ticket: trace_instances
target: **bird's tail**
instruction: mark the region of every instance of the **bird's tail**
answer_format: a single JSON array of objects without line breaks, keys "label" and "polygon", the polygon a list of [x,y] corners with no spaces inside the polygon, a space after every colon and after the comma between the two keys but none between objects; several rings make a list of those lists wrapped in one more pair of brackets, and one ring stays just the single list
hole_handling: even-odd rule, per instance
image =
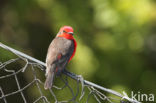
[{"label": "bird's tail", "polygon": [[50,71],[47,75],[47,76],[44,86],[45,89],[50,89],[52,87],[53,83],[54,76],[54,72],[50,73]]}]

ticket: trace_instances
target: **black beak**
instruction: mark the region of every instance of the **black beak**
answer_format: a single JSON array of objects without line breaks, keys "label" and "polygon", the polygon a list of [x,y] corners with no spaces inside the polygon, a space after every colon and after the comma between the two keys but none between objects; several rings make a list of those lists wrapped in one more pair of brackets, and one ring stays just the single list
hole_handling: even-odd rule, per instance
[{"label": "black beak", "polygon": [[68,34],[74,35],[74,33],[72,32],[68,32]]}]

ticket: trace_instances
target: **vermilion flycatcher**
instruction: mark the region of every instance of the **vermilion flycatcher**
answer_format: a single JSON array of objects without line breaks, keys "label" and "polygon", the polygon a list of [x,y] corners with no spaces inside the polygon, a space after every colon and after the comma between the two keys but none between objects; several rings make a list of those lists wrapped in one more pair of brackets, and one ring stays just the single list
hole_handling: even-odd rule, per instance
[{"label": "vermilion flycatcher", "polygon": [[48,49],[48,51],[46,59],[46,80],[44,86],[45,89],[47,89],[51,88],[53,84],[53,80],[55,75],[59,75],[65,68],[68,63],[72,59],[75,54],[77,45],[76,41],[73,37],[73,28],[69,26],[65,26],[61,28],[60,29],[60,30],[57,35],[53,40],[50,45]]}]

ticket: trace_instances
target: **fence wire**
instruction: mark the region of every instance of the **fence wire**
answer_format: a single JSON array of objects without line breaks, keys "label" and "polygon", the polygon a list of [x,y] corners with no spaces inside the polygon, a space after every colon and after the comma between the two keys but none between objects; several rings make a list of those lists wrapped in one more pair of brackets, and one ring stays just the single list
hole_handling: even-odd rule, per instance
[{"label": "fence wire", "polygon": [[[5,75],[0,75],[0,82],[1,80],[5,81],[5,84],[10,83],[8,83],[9,79],[13,79],[10,81],[15,82],[13,86],[17,88],[16,90],[10,91],[8,93],[7,88],[12,88],[12,85],[4,86],[1,82],[0,85],[0,103],[12,103],[9,99],[9,97],[16,97],[13,99],[17,99],[17,101],[20,99],[20,102],[17,102],[18,103],[29,103],[89,103],[93,101],[95,101],[98,103],[141,103],[128,97],[126,93],[124,91],[123,94],[122,94],[110,89],[108,89],[88,81],[84,80],[82,76],[81,75],[77,75],[68,71],[64,71],[65,75],[58,77],[62,82],[62,87],[59,87],[55,85],[50,89],[48,90],[44,90],[44,84],[45,76],[44,78],[45,70],[45,63],[42,62],[25,54],[5,45],[1,43],[0,42],[0,47],[3,48],[16,55],[17,57],[13,59],[3,62],[0,61],[0,74],[4,74]],[[26,75],[29,79],[31,76],[31,82],[30,79],[25,84],[20,82],[25,80],[21,80],[21,74],[24,78]],[[66,93],[62,95],[64,95],[63,100],[57,92],[62,93],[66,92],[67,90],[71,97],[69,99]],[[10,69],[8,65],[16,65]],[[35,93],[33,92],[37,92],[34,98],[32,99]]]}]

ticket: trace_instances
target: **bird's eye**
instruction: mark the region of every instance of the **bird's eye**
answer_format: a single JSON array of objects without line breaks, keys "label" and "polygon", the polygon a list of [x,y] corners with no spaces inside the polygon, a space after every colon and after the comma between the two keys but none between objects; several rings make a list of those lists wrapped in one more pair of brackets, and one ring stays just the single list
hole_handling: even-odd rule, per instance
[{"label": "bird's eye", "polygon": [[64,33],[68,33],[64,30],[63,31]]}]

